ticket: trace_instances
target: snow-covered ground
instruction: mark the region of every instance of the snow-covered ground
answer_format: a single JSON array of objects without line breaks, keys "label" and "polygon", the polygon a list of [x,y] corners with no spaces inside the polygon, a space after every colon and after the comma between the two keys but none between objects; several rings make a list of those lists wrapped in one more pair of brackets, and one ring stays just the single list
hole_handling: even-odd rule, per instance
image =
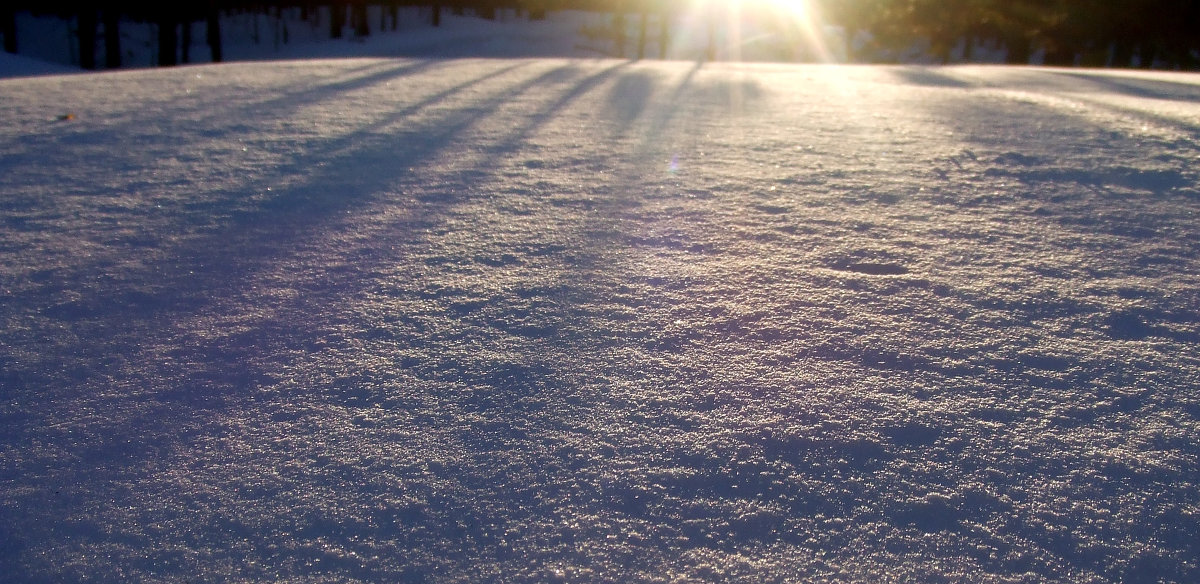
[{"label": "snow-covered ground", "polygon": [[9,582],[1186,582],[1200,580],[1200,350],[1200,80],[1198,76],[978,67],[942,68],[708,64],[606,60],[344,59],[43,76],[0,81],[0,563]]}]

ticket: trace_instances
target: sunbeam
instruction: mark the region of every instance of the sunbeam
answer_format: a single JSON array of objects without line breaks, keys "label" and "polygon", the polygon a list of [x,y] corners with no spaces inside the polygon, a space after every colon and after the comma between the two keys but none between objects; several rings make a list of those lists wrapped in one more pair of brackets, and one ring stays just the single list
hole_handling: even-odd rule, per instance
[{"label": "sunbeam", "polygon": [[816,4],[808,0],[695,0],[683,19],[682,35],[700,42],[705,47],[702,53],[703,59],[736,61],[761,59],[766,54],[773,60],[800,61],[830,63],[839,60],[830,47],[823,20]]}]

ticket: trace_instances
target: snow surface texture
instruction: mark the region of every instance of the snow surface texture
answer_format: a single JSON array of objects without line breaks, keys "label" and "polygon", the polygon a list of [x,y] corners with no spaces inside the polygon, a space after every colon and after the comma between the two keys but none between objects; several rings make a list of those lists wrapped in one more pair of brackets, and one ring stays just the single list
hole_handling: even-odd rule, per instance
[{"label": "snow surface texture", "polygon": [[839,67],[544,60],[349,60],[212,66],[0,81],[0,327],[0,563],[9,582],[297,582],[1118,582],[1199,581],[1200,380],[1200,80],[1196,76],[1002,68]]}]

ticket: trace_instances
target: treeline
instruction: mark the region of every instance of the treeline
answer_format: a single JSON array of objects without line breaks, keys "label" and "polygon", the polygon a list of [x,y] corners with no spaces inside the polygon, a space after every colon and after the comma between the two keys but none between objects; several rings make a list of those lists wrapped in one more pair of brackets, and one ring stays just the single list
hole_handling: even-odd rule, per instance
[{"label": "treeline", "polygon": [[[191,62],[193,24],[203,23],[211,62],[223,61],[221,15],[233,13],[253,13],[280,16],[282,10],[300,10],[301,20],[327,21],[331,38],[342,38],[348,26],[356,36],[369,36],[371,27],[367,14],[369,5],[379,7],[391,15],[391,28],[395,30],[400,6],[430,6],[428,0],[314,0],[268,1],[210,0],[175,2],[103,0],[98,2],[79,0],[50,0],[36,3],[7,2],[0,10],[0,32],[6,52],[17,53],[20,44],[15,15],[25,10],[37,15],[53,15],[74,21],[78,42],[78,63],[85,69],[98,69],[97,48],[102,45],[105,68],[121,67],[121,21],[155,24],[158,42],[157,62],[161,67]],[[481,6],[492,4],[491,0],[454,1],[450,8],[460,13],[466,5]],[[432,25],[439,26],[441,5],[433,4]],[[481,16],[488,12],[481,9]]]},{"label": "treeline", "polygon": [[[847,54],[852,61],[872,62],[922,43],[940,61],[972,61],[975,47],[1003,48],[1008,63],[1026,64],[1039,53],[1045,65],[1126,66],[1200,69],[1200,0],[808,0],[822,23],[844,29]],[[616,22],[624,23],[626,15],[640,14],[643,29],[647,14],[654,14],[663,25],[662,40],[667,38],[666,23],[674,16],[704,4],[719,8],[724,0],[311,0],[269,1],[207,0],[184,2],[46,0],[38,3],[6,2],[0,13],[0,30],[6,51],[17,53],[19,42],[15,14],[22,9],[74,19],[78,35],[79,63],[85,68],[98,68],[96,48],[102,44],[106,67],[120,67],[120,25],[121,21],[153,22],[158,30],[158,63],[165,66],[189,61],[193,23],[204,22],[211,61],[222,61],[220,15],[235,12],[253,12],[279,15],[281,10],[300,10],[302,19],[329,26],[329,37],[338,38],[348,30],[359,37],[371,34],[368,5],[378,8],[376,14],[389,15],[394,30],[399,6],[429,6],[432,26],[439,26],[443,10],[493,19],[499,9],[516,9],[535,21],[553,10],[576,9],[611,12]],[[708,10],[712,18],[719,18],[720,10]]]},{"label": "treeline", "polygon": [[988,44],[1005,47],[1008,63],[1027,64],[1036,52],[1043,52],[1045,64],[1126,67],[1132,66],[1195,69],[1200,65],[1200,0],[818,0],[826,18],[849,31],[868,31],[879,45],[899,47],[924,38],[929,44],[930,51],[944,61],[949,61],[954,47],[963,47],[962,60],[971,61],[971,48]]}]

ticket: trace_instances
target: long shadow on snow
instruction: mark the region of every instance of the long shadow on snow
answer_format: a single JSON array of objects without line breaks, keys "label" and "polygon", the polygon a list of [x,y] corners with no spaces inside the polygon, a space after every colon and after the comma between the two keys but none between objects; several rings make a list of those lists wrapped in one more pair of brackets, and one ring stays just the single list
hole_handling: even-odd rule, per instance
[{"label": "long shadow on snow", "polygon": [[[581,322],[595,317],[579,307],[609,302],[607,283],[619,280],[619,271],[601,261],[620,240],[588,238],[584,249],[557,252],[561,261],[570,263],[559,281],[518,289],[514,295],[453,304],[449,316],[468,338],[486,347],[509,335],[522,338],[536,350],[528,355],[483,358],[460,347],[467,339],[444,340],[424,348],[432,358],[410,364],[420,378],[463,390],[439,396],[469,415],[470,427],[454,439],[465,460],[440,471],[463,488],[442,493],[436,503],[400,512],[405,530],[386,533],[386,537],[402,537],[409,548],[437,548],[437,540],[419,534],[434,533],[469,543],[442,558],[468,565],[513,562],[512,570],[526,569],[527,558],[543,555],[545,550],[521,549],[528,542],[503,542],[505,526],[531,526],[562,513],[561,502],[565,490],[587,499],[587,505],[606,507],[609,497],[617,496],[616,508],[604,510],[626,515],[647,512],[632,494],[642,487],[617,485],[601,496],[566,486],[591,479],[597,470],[565,453],[578,452],[576,443],[563,443],[562,431],[596,431],[574,427],[603,396],[605,376],[621,374],[622,364],[610,362],[611,341],[595,337],[596,324]],[[528,117],[529,121],[509,134],[495,149],[500,154],[519,151],[523,142],[574,102],[618,74],[625,65],[608,68],[585,79]],[[634,189],[640,176],[650,171],[644,159],[614,159],[620,165],[633,167],[608,190],[620,193]],[[566,323],[566,330],[523,324],[512,326],[494,317],[527,312],[531,321]],[[480,169],[487,179],[479,186],[486,191],[499,158],[492,157]],[[428,575],[439,571],[434,566],[413,565],[413,573]],[[673,101],[661,107],[663,117],[677,109]],[[620,106],[643,111],[648,103],[633,103]],[[584,224],[585,235],[606,231]],[[601,213],[621,200],[599,203]],[[624,99],[647,100],[649,95],[624,95]],[[597,155],[620,155],[604,147]],[[533,302],[533,309],[523,308],[526,301]],[[434,301],[450,300],[435,294]],[[548,234],[551,241],[564,235]],[[621,87],[622,74],[613,85]]]},{"label": "long shadow on snow", "polygon": [[[540,500],[546,489],[558,489],[573,472],[547,454],[553,445],[542,443],[538,432],[563,426],[562,415],[586,407],[574,382],[579,374],[564,370],[565,365],[576,362],[585,340],[573,332],[558,334],[549,328],[512,327],[491,321],[479,312],[484,306],[504,315],[524,310],[506,302],[543,301],[532,310],[534,319],[569,322],[573,319],[553,297],[562,289],[575,289],[577,285],[565,281],[560,285],[518,290],[515,298],[452,304],[446,316],[466,339],[391,338],[406,346],[406,341],[419,342],[431,358],[402,364],[433,387],[463,388],[437,394],[437,399],[469,414],[470,425],[452,438],[464,459],[435,467],[445,480],[463,488],[446,487],[430,494],[432,505],[386,506],[379,511],[380,524],[368,531],[374,540],[401,540],[405,549],[438,550],[437,558],[473,565],[482,558],[492,562],[498,556],[519,560],[520,555],[504,551],[503,526],[524,523],[531,514],[553,514]],[[527,122],[509,131],[492,148],[501,154],[519,150],[526,139],[572,104],[621,71],[622,63],[579,78],[559,68],[544,75],[571,84],[527,117]],[[492,361],[461,349],[460,343],[470,339],[488,347],[506,334],[533,339],[538,352]],[[339,385],[319,389],[318,402],[336,406],[370,403],[356,388]],[[491,157],[470,171],[481,178],[476,187],[486,191],[495,177],[499,157]],[[315,291],[334,305],[357,294],[356,287],[367,282],[348,282],[346,287]],[[409,578],[425,577],[444,569],[414,561],[407,568]],[[304,529],[301,537],[330,537],[333,523],[326,521]],[[381,256],[357,263],[356,268],[369,271],[375,262],[386,263],[397,259]],[[348,565],[350,572],[374,580],[383,575]],[[442,549],[447,538],[463,542],[453,553]],[[436,302],[453,300],[423,289]],[[537,482],[537,477],[549,474],[561,480]],[[434,205],[453,207],[453,196]],[[371,498],[377,494],[358,492],[347,496]],[[460,427],[465,420],[451,419]]]},{"label": "long shadow on snow", "polygon": [[[389,67],[369,75],[312,87],[288,93],[287,97],[248,104],[234,110],[242,115],[231,118],[252,117],[258,124],[268,124],[289,118],[295,109],[283,106],[301,103],[310,105],[338,98],[338,92],[359,89],[424,70],[436,62],[430,61]],[[241,183],[234,187],[198,194],[197,198],[204,200],[203,208],[222,216],[225,209],[231,209],[250,192],[261,189],[260,185]],[[122,296],[109,296],[107,289],[96,290],[93,301],[85,299],[49,309],[63,317],[86,317],[97,311],[113,310],[111,303],[122,304]],[[231,117],[224,109],[228,96],[222,95],[210,101],[191,100],[178,106],[177,111],[188,112],[199,109],[208,110],[219,109],[222,113],[196,123],[198,132],[206,135],[214,133],[209,126],[216,125],[219,132],[234,132],[229,127],[222,127],[222,120]],[[154,189],[155,185],[98,186],[90,174],[88,184],[67,188],[64,194],[87,193],[93,200]],[[88,138],[88,132],[73,132],[69,137],[71,142],[111,141],[113,135],[125,140],[137,128],[153,124],[141,119],[94,130],[95,138]],[[145,154],[134,139],[132,148],[110,150],[107,157],[100,160],[87,160],[89,164],[107,166],[111,168],[137,168]],[[55,278],[77,281],[104,272],[96,266],[83,263],[69,274],[36,274],[37,279]],[[25,164],[36,166],[38,161],[48,157],[49,149],[62,150],[63,144],[53,143],[42,148],[36,147],[21,156]],[[436,95],[402,112],[409,113],[471,85],[467,83]],[[135,294],[131,299],[133,304],[142,304],[145,310],[151,311],[161,307],[155,299]],[[6,198],[0,205],[47,206],[53,203],[53,198],[46,196],[44,202],[16,201]],[[188,232],[185,213],[168,230],[170,236]],[[187,138],[182,135],[172,135],[176,151],[187,151],[192,148],[187,141],[181,148],[178,140]],[[30,228],[23,220],[13,219],[8,227]],[[349,69],[349,73],[354,74],[380,65],[368,65]],[[23,303],[19,297],[5,307],[18,310]],[[155,272],[165,269],[169,277],[171,270],[162,265],[154,265]],[[305,164],[295,165],[302,168],[315,162],[310,155]],[[81,173],[66,171],[64,175],[73,176]],[[503,71],[478,79],[481,81]],[[184,268],[177,266],[176,272],[182,272]],[[223,237],[218,234],[213,238],[219,240]]]},{"label": "long shadow on snow", "polygon": [[340,69],[336,78],[323,80],[315,85],[273,93],[264,98],[257,94],[246,96],[237,96],[245,99],[230,103],[230,96],[223,95],[210,98],[197,98],[195,106],[180,106],[183,111],[212,112],[209,116],[199,117],[195,127],[207,134],[219,133],[225,123],[235,123],[240,119],[252,118],[258,123],[291,119],[299,110],[306,107],[339,99],[349,93],[397,80],[418,75],[434,67],[445,66],[446,61],[435,59],[418,60],[400,61],[383,60],[355,67]]},{"label": "long shadow on snow", "polygon": [[1071,99],[1085,102],[1091,107],[1185,130],[1191,134],[1192,144],[1178,144],[1195,152],[1200,146],[1200,125],[1188,120],[1186,116],[1173,117],[1098,100],[1093,95],[1112,94],[1158,101],[1178,101],[1183,108],[1200,99],[1200,85],[1159,79],[1147,79],[1134,76],[1121,77],[1113,73],[1106,74],[1070,71],[1031,69],[1011,69],[994,76],[1002,87],[1012,87],[1024,91],[1049,94],[1060,94]]},{"label": "long shadow on snow", "polygon": [[[304,235],[324,229],[331,217],[359,205],[403,182],[408,168],[418,166],[450,148],[464,131],[496,110],[513,96],[536,88],[548,81],[563,83],[578,78],[580,71],[566,65],[498,90],[464,110],[452,112],[402,135],[379,135],[376,130],[478,82],[501,75],[512,68],[494,72],[411,105],[366,128],[327,143],[307,158],[328,163],[324,172],[310,176],[303,185],[281,192],[241,216],[219,233],[183,243],[158,264],[122,279],[126,282],[153,281],[156,291],[149,297],[116,287],[95,288],[81,311],[60,314],[64,323],[94,329],[83,338],[122,340],[120,347],[131,347],[140,343],[169,347],[175,341],[169,332],[172,320],[201,311],[209,298],[238,294],[245,278],[259,268],[275,264]],[[90,435],[83,468],[104,469],[100,476],[119,474],[121,467],[144,468],[166,444],[188,440],[176,432],[190,421],[215,417],[245,401],[244,391],[261,382],[248,358],[272,349],[270,342],[303,343],[308,323],[278,323],[285,338],[260,344],[253,333],[245,344],[195,348],[175,347],[179,362],[187,364],[185,370],[160,370],[152,385],[165,390],[157,399],[166,405],[153,418],[131,419],[130,408],[114,408],[109,435]],[[444,370],[440,373],[494,388],[489,401],[501,418],[516,422],[524,413],[512,400],[533,387],[554,392],[554,371],[536,363],[527,367],[477,372]],[[584,77],[507,137],[501,150],[510,150],[561,110],[617,72],[618,66]],[[86,404],[91,393],[139,381],[84,373],[77,377],[59,378],[57,395],[68,400],[57,407]],[[368,177],[348,177],[337,163],[380,154],[381,172]],[[326,283],[310,293],[336,304],[358,281]],[[104,359],[111,346],[72,346],[94,363]],[[437,222],[456,201],[451,196],[429,208],[427,222]],[[383,263],[396,259],[379,256],[355,267],[369,271],[371,262]],[[486,443],[467,444],[484,457],[490,449]],[[58,478],[89,474],[76,467]]]},{"label": "long shadow on snow", "polygon": [[[72,306],[59,309],[63,317],[97,317],[123,310],[135,315],[175,309],[194,310],[202,308],[214,288],[238,282],[245,274],[272,261],[262,250],[288,250],[289,242],[307,236],[346,210],[362,204],[368,197],[384,192],[423,160],[431,159],[454,141],[458,134],[504,103],[502,93],[468,110],[459,111],[419,127],[407,128],[401,138],[378,134],[378,130],[478,84],[518,69],[522,65],[511,65],[436,93],[336,139],[322,140],[301,157],[280,166],[281,173],[261,180],[268,185],[317,167],[325,171],[309,174],[302,183],[257,200],[248,208],[241,206],[246,200],[245,191],[261,190],[250,185],[203,204],[209,214],[230,217],[222,229],[189,240],[169,251],[165,260],[148,268],[145,274],[132,274],[126,281],[155,281],[160,292],[157,298],[140,292],[125,300],[121,290],[98,289]],[[502,91],[510,94],[525,91],[566,70],[565,67]],[[369,175],[342,172],[342,167],[359,168],[363,157],[373,155],[381,158]]]},{"label": "long shadow on snow", "polygon": [[889,68],[888,71],[898,77],[904,84],[943,88],[970,88],[972,84],[942,73],[939,68],[930,66],[924,67],[912,66]]},{"label": "long shadow on snow", "polygon": [[[244,212],[222,231],[189,241],[169,251],[164,260],[132,274],[122,274],[114,285],[94,285],[72,306],[59,308],[56,320],[78,332],[78,340],[42,356],[43,371],[28,371],[23,375],[5,375],[19,384],[8,389],[13,396],[37,389],[39,396],[25,395],[23,401],[51,404],[46,416],[71,418],[70,409],[79,398],[132,383],[108,365],[112,351],[135,351],[140,344],[171,346],[171,321],[202,312],[212,299],[237,295],[245,277],[291,252],[295,241],[321,229],[332,219],[389,189],[408,172],[451,146],[459,134],[504,104],[511,96],[534,89],[547,80],[573,76],[574,68],[567,65],[497,90],[489,98],[473,102],[469,108],[450,113],[402,135],[376,135],[365,129],[332,141],[310,157],[312,163],[326,162],[325,172],[311,176],[306,183],[262,202],[257,209]],[[161,441],[180,420],[191,406],[222,407],[259,381],[245,358],[265,348],[254,344],[254,335],[246,335],[249,345],[176,348],[177,362],[188,365],[152,385],[171,390],[161,397],[184,408],[156,421],[119,419],[122,409],[114,409],[113,434],[94,436],[88,447],[91,462],[99,468],[113,462],[104,453],[135,457],[148,449],[135,446]],[[341,171],[338,162],[352,162],[372,152],[381,157],[377,173],[368,177],[350,176]],[[483,80],[506,73],[516,66],[493,72],[409,106],[392,116],[398,119]],[[62,361],[82,361],[83,370],[61,372],[58,368]],[[315,293],[336,296],[339,290],[326,286]],[[428,219],[436,221],[445,211],[437,211]],[[82,266],[81,273],[104,268]],[[123,444],[121,449],[108,448],[108,444]],[[131,384],[141,391],[145,383]],[[32,298],[22,304],[37,305]]]},{"label": "long shadow on snow", "polygon": [[[146,149],[155,145],[142,142],[146,135],[137,133],[142,129],[159,127],[166,130],[196,133],[196,144],[201,138],[224,133],[252,137],[256,127],[290,119],[298,109],[336,99],[348,92],[359,90],[417,74],[440,63],[437,59],[414,62],[374,64],[350,69],[351,76],[287,92],[280,96],[263,100],[237,94],[210,95],[203,93],[171,103],[170,121],[147,119],[138,112],[130,119],[93,130],[71,129],[66,136],[54,135],[55,141],[34,147],[8,163],[36,165],[55,151],[75,145],[108,144],[116,137],[127,142],[125,148],[108,150],[103,158],[80,161],[106,166],[112,169],[143,167]],[[91,195],[126,194],[114,189],[105,189],[92,182],[75,188]],[[189,123],[190,127],[179,128],[173,125],[180,119],[186,120],[196,112],[215,112]],[[182,135],[170,135],[170,148],[177,148]],[[97,84],[120,83],[123,78],[100,79]],[[240,119],[253,119],[255,126],[247,127],[240,123]],[[383,68],[363,75],[363,70]],[[181,71],[168,73],[184,75]]]},{"label": "long shadow on snow", "polygon": [[1138,77],[1133,75],[1117,77],[1112,75],[1073,71],[1050,71],[1046,73],[1072,78],[1076,80],[1084,80],[1100,91],[1141,98],[1195,103],[1200,100],[1200,84]]},{"label": "long shadow on snow", "polygon": [[[691,521],[677,532],[681,512],[671,498],[694,499],[771,499],[780,495],[784,477],[773,473],[771,469],[748,473],[730,469],[718,452],[681,452],[676,445],[665,445],[647,461],[649,467],[615,477],[599,477],[604,455],[576,466],[577,480],[591,483],[596,492],[579,497],[577,504],[600,516],[672,526],[664,534],[680,533],[688,543],[661,544],[675,553],[687,547],[734,547],[781,536],[785,516],[745,520],[697,512],[684,513]],[[577,306],[592,307],[584,315],[590,321],[583,339],[593,367],[607,367],[591,386],[597,400],[605,400],[603,381],[609,377],[635,384],[651,379],[663,392],[681,398],[716,383],[717,372],[677,369],[656,362],[625,361],[622,355],[680,353],[702,341],[672,329],[671,322],[641,323],[645,330],[629,334],[622,314],[606,314],[599,306],[636,306],[639,312],[669,314],[684,295],[643,296],[648,291],[642,276],[634,276],[644,269],[616,262],[614,266],[597,262],[576,273],[564,288],[575,292],[570,301]],[[699,119],[713,119],[730,114],[725,108],[735,105],[738,92],[754,97],[753,86],[735,81],[709,80],[695,88],[692,83],[699,67],[693,68],[657,109],[635,103],[613,106],[624,111],[648,112],[651,142],[634,145],[637,156],[612,174],[617,180],[604,188],[609,192],[585,228],[596,257],[609,261],[623,257],[622,249],[635,241],[626,230],[640,228],[636,200],[645,196],[646,185],[661,171],[655,157],[669,154],[672,140],[685,140],[705,131],[701,126],[672,124],[671,120],[682,110]],[[689,424],[686,418],[656,402],[641,403],[636,399],[607,413],[622,415],[621,425]],[[831,440],[819,444],[835,454],[865,461],[877,455],[878,445],[853,442],[838,445]],[[796,510],[813,511],[804,505],[822,506],[823,511],[853,502],[835,501],[818,502],[802,493]],[[813,450],[796,444],[776,444],[764,438],[757,444],[767,450]],[[683,279],[670,284],[673,293],[685,292],[692,284]],[[655,557],[637,557],[637,565],[653,570]],[[709,538],[722,529],[734,539],[721,543]],[[672,251],[680,248],[679,242],[654,242]],[[651,92],[634,92],[621,95],[633,99]],[[639,446],[616,443],[612,446],[618,450]],[[621,87],[620,81],[612,89],[615,98]],[[686,469],[688,473],[664,471]],[[660,428],[646,428],[651,434]]]}]

